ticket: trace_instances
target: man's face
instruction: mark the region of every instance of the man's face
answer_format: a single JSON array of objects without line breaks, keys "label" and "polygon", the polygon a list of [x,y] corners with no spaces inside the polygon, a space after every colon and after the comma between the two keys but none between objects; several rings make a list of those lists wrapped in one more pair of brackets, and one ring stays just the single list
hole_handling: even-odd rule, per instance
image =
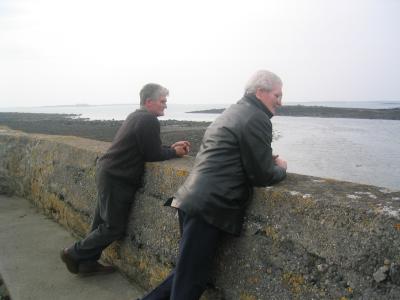
[{"label": "man's face", "polygon": [[164,114],[164,109],[168,108],[167,107],[166,102],[167,104],[167,100],[166,96],[161,96],[156,100],[147,99],[145,102],[145,105],[144,105],[149,112],[157,117],[165,115]]},{"label": "man's face", "polygon": [[262,89],[258,89],[256,93],[256,97],[269,109],[271,113],[275,115],[277,107],[283,106],[282,105],[281,99],[282,101],[282,86],[280,85],[274,85],[272,90],[271,91],[267,91]]}]

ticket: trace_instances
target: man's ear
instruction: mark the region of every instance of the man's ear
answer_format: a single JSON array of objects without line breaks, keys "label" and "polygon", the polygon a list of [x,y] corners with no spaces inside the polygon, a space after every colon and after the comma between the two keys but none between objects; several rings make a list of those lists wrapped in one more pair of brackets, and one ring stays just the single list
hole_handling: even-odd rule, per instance
[{"label": "man's ear", "polygon": [[152,100],[150,99],[152,98],[147,98],[144,102],[144,106],[147,107],[148,107],[148,106]]},{"label": "man's ear", "polygon": [[263,94],[263,90],[259,88],[257,89],[255,94],[258,99],[262,98],[261,97],[262,92]]}]

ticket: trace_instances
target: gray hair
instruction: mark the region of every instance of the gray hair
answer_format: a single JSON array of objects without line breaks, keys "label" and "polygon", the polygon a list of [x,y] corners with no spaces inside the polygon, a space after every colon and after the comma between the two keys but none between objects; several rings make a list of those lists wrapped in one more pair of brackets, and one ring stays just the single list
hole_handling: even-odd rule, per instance
[{"label": "gray hair", "polygon": [[252,76],[248,82],[245,87],[245,94],[255,94],[257,90],[258,89],[262,89],[267,91],[271,91],[275,85],[280,84],[278,85],[282,85],[282,80],[275,74],[269,71],[265,70],[259,70]]},{"label": "gray hair", "polygon": [[146,100],[148,99],[153,100],[158,100],[161,96],[165,96],[165,97],[169,95],[169,90],[166,88],[158,84],[154,83],[149,83],[145,85],[144,85],[140,92],[140,105],[142,106],[144,105]]}]

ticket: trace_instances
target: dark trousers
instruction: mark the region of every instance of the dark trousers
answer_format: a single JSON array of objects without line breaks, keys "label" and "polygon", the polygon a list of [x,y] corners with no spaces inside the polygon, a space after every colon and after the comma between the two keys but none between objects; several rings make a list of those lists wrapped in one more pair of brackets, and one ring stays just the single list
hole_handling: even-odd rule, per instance
[{"label": "dark trousers", "polygon": [[164,299],[179,300],[196,300],[200,298],[206,287],[215,254],[217,249],[217,245],[223,231],[203,221],[200,217],[188,216],[182,211],[178,209],[181,232],[181,237],[178,260],[175,268],[167,278],[157,287],[143,298],[143,300],[160,300]]},{"label": "dark trousers", "polygon": [[68,249],[68,253],[75,259],[80,262],[85,261],[96,261],[100,258],[102,251],[114,241],[123,237],[126,227],[131,205],[132,204],[137,187],[129,185],[109,175],[99,168],[96,175],[97,192],[98,192],[97,204],[90,232],[85,238],[77,242]]}]

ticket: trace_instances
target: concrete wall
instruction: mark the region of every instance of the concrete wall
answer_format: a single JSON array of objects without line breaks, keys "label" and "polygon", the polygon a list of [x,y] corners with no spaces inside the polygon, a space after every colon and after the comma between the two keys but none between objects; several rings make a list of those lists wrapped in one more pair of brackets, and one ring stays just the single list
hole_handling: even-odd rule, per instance
[{"label": "concrete wall", "polygon": [[[239,299],[243,300],[272,299],[400,299],[400,193],[376,187],[294,174],[289,174],[287,180],[274,187],[256,189],[254,198],[248,211],[243,232],[240,238],[226,237],[221,244],[216,263],[211,285],[204,298],[211,299]],[[15,194],[29,199],[47,214],[78,236],[84,235],[88,229],[96,201],[96,191],[94,181],[96,159],[109,147],[108,143],[73,137],[33,135],[0,128],[0,193]],[[137,193],[131,214],[125,239],[112,245],[105,253],[105,259],[116,265],[125,273],[146,288],[151,288],[162,280],[173,267],[178,248],[179,232],[174,209],[163,207],[164,200],[171,196],[184,181],[192,164],[192,157],[159,163],[147,163],[144,188]]]}]

